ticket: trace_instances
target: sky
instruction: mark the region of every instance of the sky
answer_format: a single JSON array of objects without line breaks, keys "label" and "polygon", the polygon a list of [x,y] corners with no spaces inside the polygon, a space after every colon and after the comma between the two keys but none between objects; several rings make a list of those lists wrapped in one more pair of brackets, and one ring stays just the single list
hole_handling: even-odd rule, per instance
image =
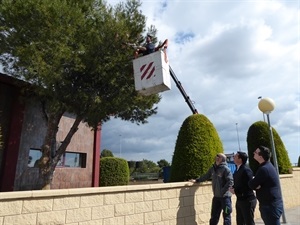
[{"label": "sky", "polygon": [[[299,33],[300,17],[300,0],[271,1],[211,0],[164,0],[143,0],[141,10],[147,18],[147,26],[154,25],[158,29],[157,38],[162,41],[168,38],[169,44],[167,52],[170,64],[177,77],[199,113],[204,115],[213,123],[222,141],[225,153],[232,153],[241,150],[247,152],[247,144],[246,140],[249,127],[255,122],[264,120],[263,114],[258,108],[259,96],[272,98],[275,103],[275,109],[269,116],[271,124],[280,136],[287,150],[291,162],[296,163],[300,154],[300,37]],[[114,156],[136,161],[146,159],[156,162],[163,158],[171,163],[179,129],[186,118],[193,114],[172,79],[171,90],[160,93],[162,99],[158,104],[158,113],[148,119],[148,123],[144,125],[138,125],[117,119],[113,119],[102,126],[101,150],[108,149],[112,151]],[[114,4],[120,1],[109,0],[108,4]]]}]

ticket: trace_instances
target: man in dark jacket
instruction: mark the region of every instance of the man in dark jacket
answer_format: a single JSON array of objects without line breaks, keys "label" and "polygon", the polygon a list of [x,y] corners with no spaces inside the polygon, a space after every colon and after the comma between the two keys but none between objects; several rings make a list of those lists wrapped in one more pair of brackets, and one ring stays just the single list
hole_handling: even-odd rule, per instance
[{"label": "man in dark jacket", "polygon": [[263,146],[259,146],[254,153],[254,158],[260,165],[258,169],[254,178],[249,183],[250,188],[256,191],[256,195],[259,202],[259,208],[261,215],[262,220],[264,221],[265,225],[280,225],[280,218],[283,212],[283,201],[282,199],[278,173],[270,161],[271,154],[270,149]]},{"label": "man in dark jacket", "polygon": [[236,172],[233,175],[234,182],[234,186],[229,189],[231,193],[236,195],[237,199],[236,204],[236,221],[237,225],[255,225],[254,218],[254,213],[257,202],[256,198],[252,189],[248,186],[248,182],[253,179],[253,172],[246,164],[248,157],[245,152],[238,151],[234,156],[234,163],[236,164],[237,168]]},{"label": "man in dark jacket", "polygon": [[192,182],[202,182],[207,180],[212,179],[212,188],[213,192],[212,207],[211,212],[210,225],[216,225],[218,224],[221,212],[223,209],[223,217],[224,225],[231,225],[231,214],[232,210],[231,195],[229,189],[233,184],[233,177],[231,172],[227,165],[226,160],[226,156],[222,153],[220,153],[216,156],[214,165],[208,170],[206,174],[202,176],[195,180],[189,180]]}]

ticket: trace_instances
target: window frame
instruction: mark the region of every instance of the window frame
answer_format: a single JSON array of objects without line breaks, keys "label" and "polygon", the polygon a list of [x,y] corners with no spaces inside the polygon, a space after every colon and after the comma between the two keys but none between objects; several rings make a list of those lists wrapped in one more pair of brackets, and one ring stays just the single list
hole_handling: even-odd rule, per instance
[{"label": "window frame", "polygon": [[[58,163],[57,162],[56,168],[86,168],[87,154],[88,153],[76,152],[66,151],[62,156]],[[38,166],[36,164],[37,160],[38,160],[41,158],[42,154],[41,149],[35,148],[30,148],[29,150],[28,157],[28,161],[27,166],[31,168],[38,168]],[[71,163],[66,165],[67,162],[74,159],[74,166],[70,166],[72,165]],[[38,151],[39,153],[39,154],[37,153]],[[31,156],[31,160],[30,158]]]}]

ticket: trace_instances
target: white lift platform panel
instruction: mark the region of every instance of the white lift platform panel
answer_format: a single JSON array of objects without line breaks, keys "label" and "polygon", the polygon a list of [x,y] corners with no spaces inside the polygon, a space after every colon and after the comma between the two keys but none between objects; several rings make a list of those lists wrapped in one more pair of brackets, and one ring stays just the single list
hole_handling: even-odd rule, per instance
[{"label": "white lift platform panel", "polygon": [[135,84],[135,88],[140,94],[147,95],[156,94],[160,92],[166,91],[171,89],[171,83],[169,67],[169,63],[166,54],[162,51],[158,51],[142,57],[137,58],[133,60],[134,76]]}]

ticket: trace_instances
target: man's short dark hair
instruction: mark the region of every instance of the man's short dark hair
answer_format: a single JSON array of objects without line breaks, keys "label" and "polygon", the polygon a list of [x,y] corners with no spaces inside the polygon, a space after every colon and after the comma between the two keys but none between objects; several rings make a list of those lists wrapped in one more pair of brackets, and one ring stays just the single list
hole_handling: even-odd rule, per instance
[{"label": "man's short dark hair", "polygon": [[225,154],[221,153],[219,153],[218,152],[217,157],[221,158],[221,162],[226,162],[226,158],[227,158]]},{"label": "man's short dark hair", "polygon": [[242,159],[242,164],[246,164],[248,157],[248,156],[245,152],[239,151],[237,153],[239,158]]},{"label": "man's short dark hair", "polygon": [[260,152],[258,153],[265,161],[269,161],[271,157],[271,153],[270,149],[264,146],[260,146],[258,147],[260,150]]}]

